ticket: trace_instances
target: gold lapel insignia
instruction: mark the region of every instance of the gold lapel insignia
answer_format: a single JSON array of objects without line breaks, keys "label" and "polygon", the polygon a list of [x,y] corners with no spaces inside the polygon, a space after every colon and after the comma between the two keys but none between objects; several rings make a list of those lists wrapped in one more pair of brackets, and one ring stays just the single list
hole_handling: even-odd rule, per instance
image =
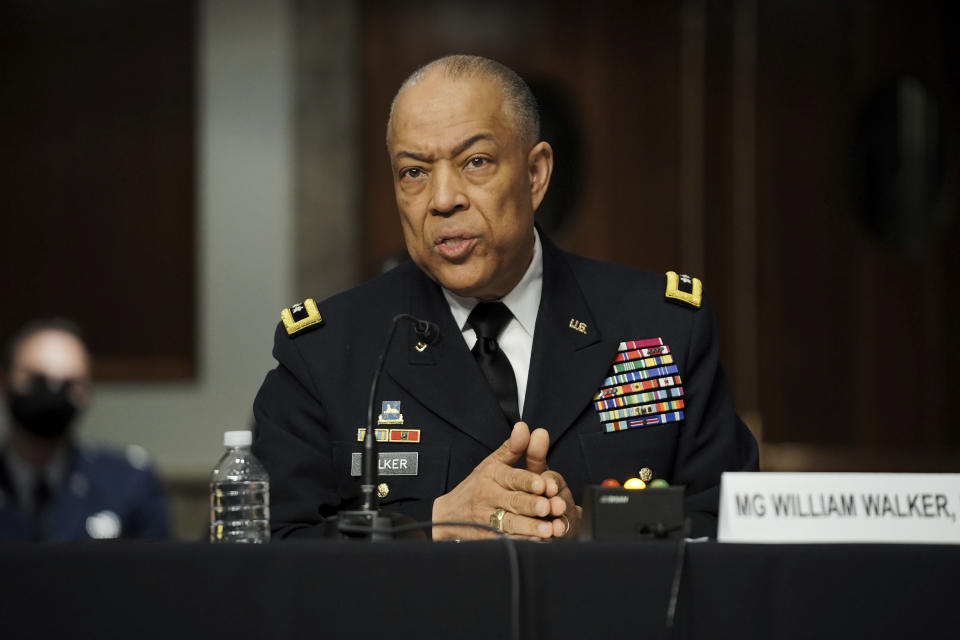
[{"label": "gold lapel insignia", "polygon": [[587,334],[587,323],[571,318],[568,327],[585,335]]}]

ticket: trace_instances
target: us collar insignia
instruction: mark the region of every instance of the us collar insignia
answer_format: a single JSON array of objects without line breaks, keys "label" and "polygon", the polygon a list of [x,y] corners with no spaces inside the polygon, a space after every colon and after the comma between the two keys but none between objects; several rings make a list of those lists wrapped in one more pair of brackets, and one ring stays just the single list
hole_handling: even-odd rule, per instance
[{"label": "us collar insignia", "polygon": [[400,410],[401,405],[401,401],[382,401],[382,409],[377,421],[378,425],[387,424],[392,424],[403,425],[403,416]]},{"label": "us collar insignia", "polygon": [[289,336],[293,336],[309,328],[317,326],[322,326],[324,321],[317,307],[316,303],[313,298],[308,298],[302,304],[298,303],[289,308],[281,310],[281,319]]},{"label": "us collar insignia", "polygon": [[587,323],[571,318],[569,322],[569,328],[579,332],[585,335],[587,334]]},{"label": "us collar insignia", "polygon": [[685,274],[679,275],[673,271],[667,271],[666,276],[667,281],[665,295],[666,299],[679,303],[688,305],[694,308],[700,308],[702,301],[702,284],[699,279]]}]

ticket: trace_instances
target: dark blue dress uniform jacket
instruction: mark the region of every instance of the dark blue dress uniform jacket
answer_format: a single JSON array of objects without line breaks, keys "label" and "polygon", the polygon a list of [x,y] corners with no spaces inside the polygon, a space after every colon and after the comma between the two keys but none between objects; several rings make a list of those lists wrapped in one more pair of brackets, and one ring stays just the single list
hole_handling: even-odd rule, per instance
[{"label": "dark blue dress uniform jacket", "polygon": [[[122,453],[102,448],[74,445],[65,477],[41,515],[39,531],[34,530],[29,516],[17,505],[10,479],[0,459],[0,540],[39,540],[53,542],[88,540],[92,538],[91,532],[127,539],[161,540],[169,536],[167,510],[164,498],[155,476],[149,468],[133,465]],[[107,520],[108,527],[87,526],[91,516]]]},{"label": "dark blue dress uniform jacket", "polygon": [[[665,300],[665,277],[561,252],[541,234],[544,265],[543,289],[534,338],[523,418],[533,428],[542,427],[550,431],[549,467],[562,473],[579,504],[584,487],[610,477],[622,481],[646,466],[670,483],[686,485],[687,512],[694,517],[696,534],[714,530],[721,471],[757,469],[757,442],[734,412],[728,381],[721,366],[715,316],[707,302],[699,309]],[[289,337],[282,324],[276,330],[274,353],[279,365],[267,375],[254,404],[256,428],[254,450],[270,475],[274,537],[317,534],[323,519],[358,504],[359,481],[350,475],[351,454],[363,450],[356,433],[365,423],[370,381],[394,314],[404,312],[439,324],[440,339],[420,353],[414,348],[418,340],[409,325],[401,324],[387,357],[375,404],[375,414],[383,401],[400,401],[404,429],[421,429],[420,443],[380,443],[380,451],[419,451],[418,475],[381,477],[390,487],[380,506],[422,521],[430,520],[433,499],[451,490],[508,437],[511,428],[464,341],[440,289],[411,262],[317,305],[325,323]],[[671,348],[684,388],[685,417],[682,421],[605,433],[592,399],[610,370],[620,342],[658,337]],[[586,323],[586,334],[570,328],[571,320]]]}]

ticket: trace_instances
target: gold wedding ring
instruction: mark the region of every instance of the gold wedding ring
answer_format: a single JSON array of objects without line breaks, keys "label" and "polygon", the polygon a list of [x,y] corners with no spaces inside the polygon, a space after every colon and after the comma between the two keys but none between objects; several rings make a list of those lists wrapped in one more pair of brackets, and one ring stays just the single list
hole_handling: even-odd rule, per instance
[{"label": "gold wedding ring", "polygon": [[496,529],[500,533],[504,533],[503,524],[503,519],[506,511],[502,508],[497,508],[490,517],[490,526]]},{"label": "gold wedding ring", "polygon": [[566,515],[562,515],[561,518],[563,522],[565,527],[561,537],[565,537],[569,532],[571,527],[569,519]]}]

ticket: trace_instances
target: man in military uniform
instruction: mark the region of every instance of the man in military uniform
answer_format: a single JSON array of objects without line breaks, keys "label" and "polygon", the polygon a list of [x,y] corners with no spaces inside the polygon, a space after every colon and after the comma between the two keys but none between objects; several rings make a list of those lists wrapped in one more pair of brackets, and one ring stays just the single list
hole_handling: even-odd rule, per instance
[{"label": "man in military uniform", "polygon": [[[524,81],[497,62],[472,56],[449,56],[418,70],[401,86],[391,110],[387,140],[403,234],[412,261],[361,286],[316,304],[312,299],[284,311],[273,351],[279,366],[268,374],[254,404],[256,431],[254,450],[271,475],[275,537],[317,534],[324,519],[356,504],[369,383],[392,318],[402,312],[437,323],[440,337],[432,340],[405,325],[387,354],[377,400],[384,409],[374,427],[380,444],[380,505],[418,520],[489,523],[510,534],[541,539],[576,536],[581,510],[577,503],[585,485],[642,474],[686,486],[686,505],[698,534],[714,528],[721,471],[757,469],[756,442],[734,412],[729,386],[719,362],[716,323],[697,279],[671,273],[662,277],[561,252],[534,226],[534,213],[546,193],[553,167],[552,148],[540,139],[536,104]],[[482,530],[434,526],[433,538],[474,538],[492,535]]]},{"label": "man in military uniform", "polygon": [[91,391],[90,357],[75,325],[64,320],[47,320],[26,325],[9,343],[0,372],[0,390],[8,410],[8,440],[0,450],[0,540],[64,541],[113,538],[163,539],[168,535],[166,505],[143,450],[132,446],[123,454],[76,443],[71,433],[76,415],[89,404]]}]

